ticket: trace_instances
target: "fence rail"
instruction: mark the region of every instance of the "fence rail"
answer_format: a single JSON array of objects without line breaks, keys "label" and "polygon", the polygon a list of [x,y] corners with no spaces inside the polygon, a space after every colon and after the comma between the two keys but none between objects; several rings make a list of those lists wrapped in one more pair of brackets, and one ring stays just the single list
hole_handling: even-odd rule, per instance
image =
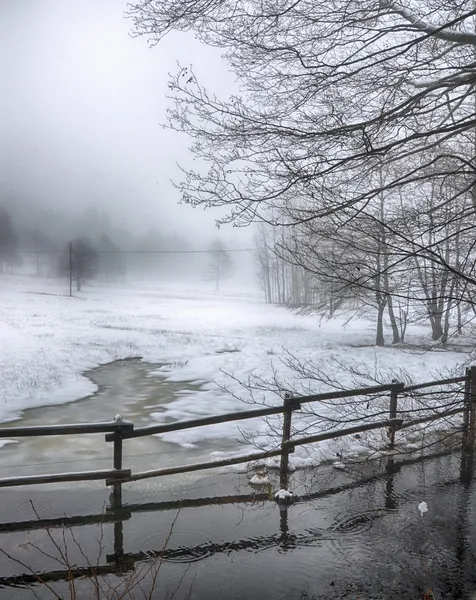
[{"label": "fence rail", "polygon": [[117,420],[107,423],[94,423],[58,425],[33,426],[4,428],[0,430],[0,438],[21,437],[40,437],[62,435],[86,434],[99,433],[116,432],[119,430],[133,430],[133,424],[122,420]]},{"label": "fence rail", "polygon": [[409,386],[405,386],[401,392],[412,392],[421,389],[430,387],[434,387],[440,385],[447,385],[457,383],[465,382],[467,379],[467,375],[458,377],[432,381],[414,385]]},{"label": "fence rail", "polygon": [[80,481],[109,480],[110,477],[113,484],[119,479],[130,477],[131,473],[130,469],[103,470],[63,473],[59,474],[45,474],[33,476],[25,476],[13,477],[0,480],[0,487],[9,487],[49,483],[73,482]]},{"label": "fence rail", "polygon": [[[113,469],[4,478],[0,478],[0,487],[7,487],[45,483],[102,480],[114,487],[114,494],[120,498],[122,484],[148,478],[222,467],[280,456],[280,486],[287,490],[289,469],[289,454],[293,452],[295,447],[337,438],[377,429],[388,429],[389,449],[394,449],[396,431],[412,426],[442,419],[463,412],[463,443],[465,448],[473,448],[476,428],[476,367],[467,368],[464,376],[437,380],[409,386],[394,381],[390,384],[294,397],[286,395],[282,405],[219,415],[186,421],[135,428],[133,423],[124,421],[118,415],[113,422],[0,428],[0,438],[6,438],[63,435],[75,435],[105,433],[105,442],[113,442]],[[281,444],[276,449],[220,460],[156,469],[135,473],[123,468],[123,440],[230,422],[284,414]],[[363,396],[380,396],[385,393],[389,394],[388,419],[361,423],[356,426],[329,431],[301,438],[292,438],[292,413],[301,409],[303,404]],[[461,406],[450,410],[434,411],[428,416],[407,421],[398,416],[398,398],[422,389],[465,382]]]}]

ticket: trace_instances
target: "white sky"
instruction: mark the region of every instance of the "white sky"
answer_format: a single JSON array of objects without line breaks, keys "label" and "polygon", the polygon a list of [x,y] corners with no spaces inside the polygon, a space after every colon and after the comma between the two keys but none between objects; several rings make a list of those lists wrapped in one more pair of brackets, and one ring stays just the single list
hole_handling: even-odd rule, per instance
[{"label": "white sky", "polygon": [[[187,35],[175,36],[150,49],[145,38],[132,38],[127,34],[132,24],[122,16],[127,5],[124,0],[0,0],[0,82],[0,193],[14,194],[15,201],[81,209],[92,204],[108,209],[117,223],[139,231],[154,226],[189,234],[194,231],[214,235],[214,212],[177,205],[179,194],[170,183],[170,179],[179,177],[176,163],[191,164],[187,138],[175,132],[163,130],[159,124],[165,122],[165,109],[171,102],[166,98],[168,73],[175,71],[177,61],[185,65],[192,64],[199,77],[211,89],[224,95],[230,93],[236,84],[217,50],[205,47]],[[249,239],[249,231],[231,229],[220,234],[225,238],[231,235],[238,242]]]}]

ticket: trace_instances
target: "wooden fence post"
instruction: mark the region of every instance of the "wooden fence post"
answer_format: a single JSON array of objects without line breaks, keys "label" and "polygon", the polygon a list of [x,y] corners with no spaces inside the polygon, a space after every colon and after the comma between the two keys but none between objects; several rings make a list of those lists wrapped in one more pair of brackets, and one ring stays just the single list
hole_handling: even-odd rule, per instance
[{"label": "wooden fence post", "polygon": [[[116,471],[122,469],[123,459],[123,450],[122,427],[118,427],[114,432],[113,445],[113,467]],[[122,507],[122,485],[119,483],[113,483],[113,506],[117,509]],[[119,423],[123,421],[119,414],[115,418],[115,422]]]},{"label": "wooden fence post", "polygon": [[463,450],[466,450],[468,445],[469,432],[470,412],[470,397],[471,399],[470,393],[471,373],[470,368],[466,368],[465,375],[466,379],[465,380],[464,387],[463,406],[464,410],[463,415],[463,433],[462,442]]},{"label": "wooden fence post", "polygon": [[[393,380],[390,395],[390,401],[389,416],[391,420],[397,418],[398,394],[404,389],[404,384]],[[392,449],[394,448],[396,427],[395,425],[391,425],[388,432],[389,444],[389,448]]]},{"label": "wooden fence post", "polygon": [[461,440],[461,453],[460,476],[460,482],[465,485],[469,484],[471,481],[473,469],[473,454],[471,441],[471,437],[469,429],[470,425],[471,405],[471,369],[467,368],[465,374],[463,404],[464,409],[463,414],[463,434]]},{"label": "wooden fence post", "polygon": [[289,453],[293,451],[283,445],[291,438],[291,431],[292,413],[294,405],[291,394],[289,393],[285,393],[284,400],[283,427],[283,431],[281,449],[280,474],[280,489],[288,490],[289,463]]},{"label": "wooden fence post", "polygon": [[469,370],[469,392],[468,413],[467,417],[468,421],[468,444],[472,452],[474,449],[475,442],[476,424],[476,366],[471,366]]},{"label": "wooden fence post", "polygon": [[[121,431],[117,430],[114,435],[113,450],[113,468],[117,470],[122,469],[122,454],[123,456],[122,447],[122,438]],[[114,492],[122,490],[120,484],[114,484]]]}]

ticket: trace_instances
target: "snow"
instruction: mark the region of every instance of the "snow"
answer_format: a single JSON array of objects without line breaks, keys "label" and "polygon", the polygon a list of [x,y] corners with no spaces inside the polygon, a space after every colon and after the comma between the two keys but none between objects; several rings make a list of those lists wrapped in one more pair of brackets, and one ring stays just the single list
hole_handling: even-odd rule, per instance
[{"label": "snow", "polygon": [[426,502],[424,501],[422,501],[418,506],[418,510],[420,511],[421,515],[422,517],[424,513],[428,512],[428,506]]},{"label": "snow", "polygon": [[279,500],[284,500],[288,498],[292,498],[293,496],[292,492],[288,492],[290,491],[283,489],[279,489],[275,494],[275,498]]},{"label": "snow", "polygon": [[333,464],[333,468],[337,470],[344,470],[346,469],[346,465],[344,463],[340,462],[336,462],[334,463]]},{"label": "snow", "polygon": [[[373,346],[374,324],[362,319],[349,322],[344,317],[328,321],[312,316],[301,317],[281,307],[267,305],[256,297],[213,295],[183,288],[178,291],[151,285],[91,285],[72,298],[68,298],[65,282],[2,275],[0,287],[0,422],[15,420],[28,408],[72,402],[93,393],[97,388],[84,374],[87,370],[115,360],[139,357],[148,363],[161,364],[150,376],[177,382],[200,382],[200,389],[186,389],[159,412],[152,406],[148,416],[150,423],[178,421],[250,409],[250,404],[239,398],[247,395],[238,382],[254,375],[272,379],[275,372],[298,392],[309,382],[296,379],[295,374],[280,361],[285,349],[329,372],[335,372],[335,359],[387,373],[401,366],[410,373],[415,383],[436,378],[441,367],[454,368],[465,360],[465,354],[453,352],[408,352],[393,347],[377,348]],[[229,450],[226,456],[274,448],[276,443],[264,421],[254,419],[168,433],[159,436],[166,441],[191,449],[204,440],[242,440],[242,433],[255,435],[253,441]],[[336,442],[330,441],[308,447],[298,446],[290,458],[293,468],[314,465],[317,460],[336,460]],[[349,438],[347,452],[356,455],[368,453],[367,441],[381,432],[372,433],[359,439]],[[282,398],[269,391],[257,392],[254,399],[269,404],[282,404]],[[314,433],[308,417],[295,411],[292,424],[306,423],[306,434]],[[348,388],[355,387],[350,374],[341,372],[338,381]],[[409,339],[419,340],[424,330],[414,327],[407,334]],[[268,466],[278,466],[278,457],[263,462]],[[314,385],[314,392],[328,390],[324,386]]]},{"label": "snow", "polygon": [[1,439],[0,442],[0,448],[1,448],[9,444],[13,444],[18,443],[17,440]]},{"label": "snow", "polygon": [[272,483],[271,482],[268,476],[260,474],[256,474],[250,479],[249,483],[253,485],[269,485]]}]

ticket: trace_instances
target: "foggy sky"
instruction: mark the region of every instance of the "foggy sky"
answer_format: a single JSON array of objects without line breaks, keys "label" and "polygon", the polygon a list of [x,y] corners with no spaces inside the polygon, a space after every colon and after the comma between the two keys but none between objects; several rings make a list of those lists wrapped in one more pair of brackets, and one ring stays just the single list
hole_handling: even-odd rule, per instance
[{"label": "foggy sky", "polygon": [[[1,0],[0,5],[0,116],[0,204],[12,202],[28,211],[31,206],[59,207],[78,211],[91,205],[107,210],[118,225],[138,232],[152,226],[186,234],[196,231],[215,236],[214,221],[219,213],[177,205],[179,194],[169,181],[180,176],[175,163],[190,164],[189,140],[177,133],[162,129],[159,124],[165,122],[165,108],[170,105],[167,95],[168,72],[175,72],[177,61],[185,65],[192,64],[199,77],[213,90],[223,94],[231,93],[236,84],[216,49],[206,48],[188,35],[175,36],[150,49],[145,38],[132,38],[127,34],[133,24],[123,16],[127,2],[120,0]],[[235,243],[249,239],[249,232],[226,229],[219,234],[225,239],[231,235]]]}]

